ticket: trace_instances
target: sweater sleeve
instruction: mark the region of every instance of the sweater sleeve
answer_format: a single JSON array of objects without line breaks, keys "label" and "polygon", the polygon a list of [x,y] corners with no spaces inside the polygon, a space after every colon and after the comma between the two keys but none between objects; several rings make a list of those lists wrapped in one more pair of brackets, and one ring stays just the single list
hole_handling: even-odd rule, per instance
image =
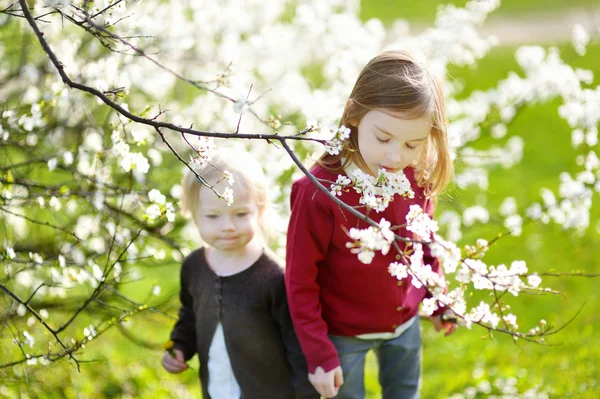
[{"label": "sweater sleeve", "polygon": [[171,333],[171,339],[174,343],[174,348],[182,351],[187,362],[196,352],[196,342],[195,319],[193,308],[193,299],[189,292],[188,282],[190,281],[189,270],[189,258],[182,264],[181,275],[180,297],[181,305],[178,314],[178,319]]},{"label": "sweater sleeve", "polygon": [[[439,260],[437,257],[432,256],[430,246],[425,244],[423,247],[424,256],[423,257],[424,264],[431,266],[433,272],[435,272],[443,278],[444,277],[442,268],[441,268]],[[428,198],[425,205],[425,211],[428,216],[432,219],[434,218],[435,204],[432,200]],[[448,308],[438,302],[438,309],[432,313],[432,316],[442,315]],[[431,292],[427,291],[426,298],[431,298],[432,296]]]},{"label": "sweater sleeve", "polygon": [[306,361],[299,344],[290,316],[286,296],[284,283],[282,275],[277,275],[269,285],[270,289],[271,303],[271,314],[274,321],[279,327],[286,353],[286,357],[291,369],[294,389],[297,398],[310,398],[318,399],[320,397],[308,379],[308,373]]},{"label": "sweater sleeve", "polygon": [[301,346],[307,360],[309,373],[314,373],[316,368],[320,366],[327,372],[340,365],[336,349],[328,337],[328,327],[322,317],[322,312],[320,300],[320,287],[317,280],[318,272],[318,263],[324,259],[332,238],[334,221],[332,210],[327,208],[322,202],[328,199],[313,184],[305,180],[301,180],[293,185],[291,195],[291,213],[287,236],[286,267],[285,280],[291,317]]}]

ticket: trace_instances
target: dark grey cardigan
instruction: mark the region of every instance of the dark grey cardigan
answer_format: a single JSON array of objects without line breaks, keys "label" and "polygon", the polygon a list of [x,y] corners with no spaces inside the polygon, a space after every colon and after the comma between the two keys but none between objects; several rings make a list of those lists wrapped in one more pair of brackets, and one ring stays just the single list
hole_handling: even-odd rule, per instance
[{"label": "dark grey cardigan", "polygon": [[243,399],[292,399],[296,397],[320,398],[308,380],[307,367],[291,322],[286,299],[283,269],[265,253],[249,268],[237,274],[223,277],[217,275],[211,270],[206,261],[204,248],[200,248],[187,256],[182,264],[179,319],[171,334],[171,339],[184,354],[186,361],[198,352],[200,363],[200,379],[204,399],[210,399],[208,392],[208,353],[218,322],[222,323],[226,345],[235,377],[241,389]]}]

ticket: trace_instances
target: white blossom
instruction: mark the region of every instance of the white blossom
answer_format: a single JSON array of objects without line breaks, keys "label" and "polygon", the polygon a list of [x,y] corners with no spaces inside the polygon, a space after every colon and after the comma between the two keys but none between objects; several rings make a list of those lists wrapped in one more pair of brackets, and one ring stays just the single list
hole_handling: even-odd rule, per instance
[{"label": "white blossom", "polygon": [[58,162],[56,158],[51,158],[48,162],[48,167],[49,171],[54,171],[56,167]]},{"label": "white blossom", "polygon": [[437,222],[427,215],[420,206],[415,204],[410,206],[408,214],[406,216],[406,220],[407,224],[406,229],[414,233],[419,238],[425,240],[431,240],[432,235],[439,230]]},{"label": "white blossom", "polygon": [[27,331],[23,331],[23,334],[25,338],[25,343],[29,345],[32,349],[35,342],[35,340],[33,336]]},{"label": "white blossom", "polygon": [[585,55],[587,45],[589,41],[589,36],[584,27],[580,24],[576,24],[573,26],[572,37],[572,44],[576,52],[581,56]]},{"label": "white blossom", "polygon": [[541,284],[542,280],[537,274],[532,274],[527,277],[528,284],[530,287],[537,288]]},{"label": "white blossom", "polygon": [[234,201],[234,198],[233,191],[230,187],[226,187],[222,195],[223,200],[225,200],[228,206],[229,206],[233,205]]},{"label": "white blossom", "polygon": [[166,197],[157,189],[153,189],[149,191],[148,196],[149,201],[159,205],[165,205],[166,201]]},{"label": "white blossom", "polygon": [[337,179],[335,183],[331,184],[330,189],[331,193],[334,195],[341,196],[344,188],[352,183],[350,179],[347,177],[343,175],[338,175]]}]

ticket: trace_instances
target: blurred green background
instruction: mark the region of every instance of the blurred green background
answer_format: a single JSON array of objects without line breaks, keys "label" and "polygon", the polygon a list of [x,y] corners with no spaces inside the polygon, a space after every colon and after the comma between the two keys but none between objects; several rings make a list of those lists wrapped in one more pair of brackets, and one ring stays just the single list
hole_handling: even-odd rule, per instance
[{"label": "blurred green background", "polygon": [[[526,295],[508,299],[512,312],[520,316],[519,325],[524,329],[535,327],[541,318],[554,325],[564,325],[580,311],[576,318],[560,333],[550,338],[546,346],[518,341],[499,334],[489,335],[481,328],[461,329],[447,339],[435,333],[428,322],[422,322],[424,342],[422,398],[484,398],[501,389],[507,392],[545,392],[552,398],[600,398],[599,374],[600,339],[598,298],[595,289],[599,280],[577,277],[546,277],[542,284],[563,294],[531,297]],[[84,363],[80,373],[64,360],[60,368],[70,373],[32,373],[26,386],[11,386],[11,381],[3,381],[12,394],[18,392],[24,397],[39,398],[110,397],[161,398],[200,397],[197,360],[191,361],[195,370],[169,376],[161,367],[162,350],[160,346],[168,337],[172,323],[162,318],[139,316],[129,327],[122,328],[126,335],[114,328],[103,339],[90,342],[84,357],[92,363]],[[517,134],[525,139],[524,160],[511,169],[493,168],[490,173],[490,186],[485,195],[488,209],[496,209],[506,196],[512,196],[522,205],[539,200],[540,187],[558,189],[560,171],[575,171],[575,151],[571,147],[570,127],[557,115],[557,102],[530,107],[518,114],[505,139]],[[491,248],[485,259],[488,264],[498,264],[520,259],[525,260],[531,270],[539,272],[573,272],[600,273],[600,209],[596,203],[593,209],[590,229],[582,236],[554,225],[526,225],[522,237],[507,237]],[[499,46],[479,62],[477,69],[450,67],[449,76],[464,83],[466,97],[474,88],[481,90],[492,87],[511,70],[519,71],[513,55],[516,48]],[[411,1],[365,0],[362,5],[361,18],[379,17],[387,24],[399,17],[425,24],[433,21],[437,5],[448,3],[431,0]],[[162,292],[173,296],[165,310],[176,315],[179,267],[177,263],[154,264],[141,270],[146,278],[125,288],[123,292],[143,301],[154,284],[161,284]],[[594,2],[586,0],[506,0],[493,15],[509,18],[514,15],[535,17],[550,10],[559,11],[568,7],[588,6]],[[596,76],[600,76],[600,44],[597,39],[589,47],[586,56],[577,57],[567,40],[559,44],[563,58],[572,65],[592,70]],[[477,227],[476,234],[466,227],[460,244],[471,244],[478,238],[491,239],[504,229],[500,221],[492,221],[484,229]],[[454,191],[439,205],[438,214],[446,208],[475,205],[477,193]],[[368,398],[380,398],[376,363],[371,355],[367,369]],[[493,139],[482,138],[474,146],[488,149]],[[454,1],[458,5],[464,5],[466,1]],[[57,389],[48,391],[50,385]]]}]

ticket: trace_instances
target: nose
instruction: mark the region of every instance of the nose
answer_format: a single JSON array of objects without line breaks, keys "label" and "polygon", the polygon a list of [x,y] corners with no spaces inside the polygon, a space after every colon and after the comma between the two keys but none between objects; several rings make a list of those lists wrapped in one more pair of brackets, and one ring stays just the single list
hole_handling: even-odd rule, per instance
[{"label": "nose", "polygon": [[235,224],[232,218],[227,216],[222,218],[222,223],[221,227],[223,231],[234,231],[235,229]]},{"label": "nose", "polygon": [[392,147],[391,145],[387,153],[387,157],[390,162],[390,163],[395,164],[400,163],[402,159],[401,150],[401,146],[397,145],[393,145]]}]

